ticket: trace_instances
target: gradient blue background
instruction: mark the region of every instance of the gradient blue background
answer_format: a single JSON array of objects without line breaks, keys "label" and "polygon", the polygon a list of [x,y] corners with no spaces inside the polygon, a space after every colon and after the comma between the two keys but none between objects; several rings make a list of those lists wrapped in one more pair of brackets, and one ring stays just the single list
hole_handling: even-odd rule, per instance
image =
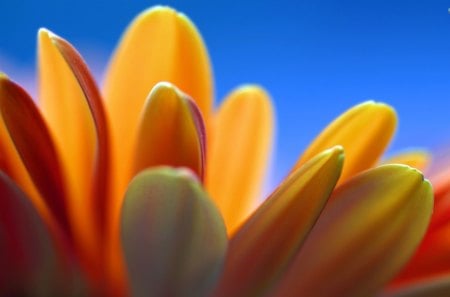
[{"label": "gradient blue background", "polygon": [[290,167],[304,148],[327,123],[350,106],[368,99],[386,102],[397,108],[400,119],[399,129],[389,152],[409,147],[424,147],[434,149],[450,143],[450,26],[449,1],[438,0],[420,1],[385,0],[371,1],[344,0],[274,1],[168,1],[164,2],[144,1],[34,1],[28,0],[0,1],[0,69],[16,80],[25,84],[33,93],[33,88],[36,33],[39,27],[44,26],[71,41],[85,57],[100,80],[109,56],[125,27],[134,16],[147,7],[160,3],[170,5],[185,13],[196,23],[207,44],[215,72],[217,102],[233,88],[243,83],[257,83],[263,85],[273,97],[277,113],[277,140],[274,162],[274,179],[278,180]]}]

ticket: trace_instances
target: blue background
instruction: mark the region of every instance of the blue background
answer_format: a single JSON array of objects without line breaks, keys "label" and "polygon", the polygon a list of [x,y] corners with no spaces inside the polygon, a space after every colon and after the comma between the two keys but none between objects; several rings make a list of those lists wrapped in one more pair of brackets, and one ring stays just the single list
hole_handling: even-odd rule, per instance
[{"label": "blue background", "polygon": [[[276,1],[170,1],[162,2],[187,14],[199,28],[208,46],[215,73],[217,103],[233,88],[243,83],[257,83],[263,85],[273,97],[277,113],[277,139],[274,162],[274,179],[279,180],[295,161],[298,155],[323,127],[336,116],[352,105],[370,99],[389,103],[397,109],[400,118],[399,129],[389,152],[411,147],[422,147],[434,149],[450,144],[450,26],[449,1],[432,0],[426,1],[379,0],[375,1],[340,0]],[[0,70],[5,72],[12,78],[25,84],[33,93],[36,33],[39,27],[46,27],[72,42],[86,58],[99,80],[109,56],[124,29],[134,16],[144,9],[160,2],[148,1],[40,1],[22,0],[10,1],[0,0]]]}]

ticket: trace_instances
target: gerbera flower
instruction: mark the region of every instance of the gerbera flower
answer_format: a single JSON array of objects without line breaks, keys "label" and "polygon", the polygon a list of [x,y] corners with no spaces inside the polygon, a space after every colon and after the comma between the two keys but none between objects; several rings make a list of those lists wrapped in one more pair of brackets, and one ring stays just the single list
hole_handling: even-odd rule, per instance
[{"label": "gerbera flower", "polygon": [[271,102],[266,92],[256,86],[245,86],[232,92],[217,111],[212,109],[212,76],[206,49],[195,27],[185,16],[165,7],[156,7],[141,14],[128,28],[110,63],[102,97],[83,59],[68,42],[45,29],[40,30],[38,46],[40,95],[38,108],[23,89],[4,75],[0,76],[0,198],[0,246],[3,268],[0,277],[0,293],[4,295],[51,296],[334,296],[365,296],[374,294],[392,278],[409,258],[421,240],[431,216],[433,197],[430,183],[416,170],[403,165],[389,165],[373,168],[394,133],[397,118],[392,108],[384,104],[367,102],[350,109],[330,124],[303,154],[286,179],[255,212],[248,216],[258,199],[270,150],[273,125]]}]

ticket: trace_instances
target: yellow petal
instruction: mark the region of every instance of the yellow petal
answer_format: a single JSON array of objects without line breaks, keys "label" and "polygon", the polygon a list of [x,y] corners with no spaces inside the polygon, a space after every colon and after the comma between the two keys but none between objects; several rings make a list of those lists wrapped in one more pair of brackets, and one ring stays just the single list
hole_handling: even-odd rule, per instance
[{"label": "yellow petal", "polygon": [[133,21],[124,34],[120,43],[110,62],[105,82],[104,91],[108,110],[112,120],[113,145],[115,170],[118,174],[114,179],[115,188],[114,192],[122,196],[129,181],[128,177],[132,168],[132,157],[139,118],[150,90],[160,81],[167,81],[174,84],[183,92],[195,100],[205,118],[209,116],[213,98],[212,73],[210,67],[209,58],[201,37],[195,27],[187,17],[167,7],[155,7],[142,13]]},{"label": "yellow petal", "polygon": [[154,88],[150,94],[139,124],[139,131],[137,142],[135,157],[135,173],[149,167],[160,165],[165,165],[177,167],[188,167],[202,179],[203,179],[205,152],[205,128],[199,112],[194,103],[174,86],[168,83],[159,83]]},{"label": "yellow petal", "polygon": [[280,278],[287,269],[290,263],[300,249],[304,241],[321,212],[339,177],[343,162],[343,154],[342,147],[336,147],[320,154],[312,159],[289,176],[275,191],[255,212],[233,236],[230,242],[225,263],[225,267],[218,285],[213,296],[217,297],[222,296],[264,296]]},{"label": "yellow petal", "polygon": [[420,150],[413,150],[399,153],[383,161],[384,164],[402,164],[410,166],[418,169],[422,171],[426,169],[429,165],[431,161],[431,156],[428,152]]},{"label": "yellow petal", "polygon": [[249,213],[260,193],[267,166],[272,144],[273,126],[273,113],[270,100],[267,94],[257,86],[245,86],[231,93],[222,105],[214,120],[211,130],[211,137],[208,143],[206,180],[206,187],[210,195],[215,200],[223,215],[229,232],[233,231]]},{"label": "yellow petal", "polygon": [[423,179],[422,174],[416,170],[402,165],[387,165],[359,174],[337,189],[332,200],[328,203],[285,277],[282,281],[274,296],[372,296],[396,274],[412,255],[426,231],[433,208],[433,191],[430,183]]},{"label": "yellow petal", "polygon": [[348,178],[360,172],[373,166],[378,160],[390,141],[395,131],[397,121],[395,111],[389,106],[384,104],[368,101],[350,109],[336,119],[326,128],[322,132],[305,151],[297,163],[294,168],[297,168],[318,153],[330,147],[337,145],[343,146],[346,155],[346,159],[340,180],[340,184]]}]

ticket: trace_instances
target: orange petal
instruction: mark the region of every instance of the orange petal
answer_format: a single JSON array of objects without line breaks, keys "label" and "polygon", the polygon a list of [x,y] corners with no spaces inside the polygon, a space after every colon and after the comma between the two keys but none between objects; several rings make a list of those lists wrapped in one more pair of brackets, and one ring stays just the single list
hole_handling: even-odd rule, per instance
[{"label": "orange petal", "polygon": [[175,170],[171,168],[153,168],[140,173],[130,184],[124,201],[121,221],[122,225],[121,236],[129,273],[133,296],[206,296],[219,275],[226,249],[227,241],[225,226],[219,212],[203,190],[193,174],[185,170]]},{"label": "orange petal", "polygon": [[190,169],[203,179],[205,152],[205,130],[202,118],[196,106],[187,96],[183,94],[175,87],[168,83],[160,83],[155,86],[150,94],[140,121],[135,158],[135,172],[138,172],[148,167],[160,165],[167,165],[177,167],[186,167]]},{"label": "orange petal", "polygon": [[263,90],[255,86],[245,86],[231,93],[222,105],[214,120],[211,136],[208,146],[206,181],[206,188],[216,202],[224,217],[229,232],[233,232],[253,208],[260,194],[267,167],[272,144],[273,126],[273,113],[269,97]]},{"label": "orange petal", "polygon": [[339,177],[343,162],[343,152],[341,147],[336,147],[318,155],[290,175],[266,201],[233,236],[230,242],[225,263],[225,269],[213,296],[264,296],[280,278],[287,269],[290,263],[300,249],[307,235],[320,214]]},{"label": "orange petal", "polygon": [[316,154],[330,147],[337,145],[343,146],[346,154],[346,159],[340,181],[341,183],[350,177],[358,173],[375,165],[391,139],[395,131],[397,121],[395,112],[390,106],[380,103],[369,101],[351,108],[336,119],[326,128],[322,132],[313,142],[303,154],[295,166],[294,169],[299,167]]},{"label": "orange petal", "polygon": [[[110,152],[109,134],[106,116],[101,96],[93,78],[87,66],[78,52],[65,40],[53,34],[50,38],[65,60],[73,73],[75,79],[83,93],[82,99],[89,109],[84,111],[89,120],[94,122],[95,127],[96,139],[94,171],[93,194],[94,213],[95,213],[97,222],[101,230],[104,228],[106,212],[108,208],[108,202],[106,199],[108,196],[108,180]],[[80,131],[89,133],[92,131]],[[77,104],[83,104],[81,101]]]},{"label": "orange petal", "polygon": [[104,92],[107,101],[107,105],[112,121],[114,160],[114,170],[118,175],[114,177],[115,193],[122,197],[128,183],[133,164],[131,163],[134,150],[135,138],[138,132],[139,117],[143,110],[145,101],[151,89],[160,81],[167,81],[174,84],[195,101],[199,107],[206,120],[209,116],[213,98],[212,75],[208,55],[202,40],[196,28],[186,16],[166,7],[155,7],[144,12],[137,17],[128,28],[111,60],[106,78]]},{"label": "orange petal", "polygon": [[328,203],[281,283],[273,296],[372,296],[399,271],[416,249],[426,230],[431,216],[433,205],[433,195],[431,185],[417,170],[401,165],[385,165],[359,174],[337,189],[333,194],[333,199]]},{"label": "orange petal", "polygon": [[71,230],[68,219],[67,200],[64,183],[58,155],[46,124],[40,114],[33,101],[25,91],[21,87],[4,77],[0,77],[0,109],[1,115],[16,148],[36,187],[39,191],[52,213],[69,237],[71,237]]},{"label": "orange petal", "polygon": [[99,241],[105,237],[104,227],[106,220],[107,208],[107,188],[109,153],[108,135],[105,111],[102,105],[100,94],[90,73],[82,58],[68,42],[46,30],[42,28],[39,32],[39,50],[40,98],[43,111],[54,135],[57,150],[61,156],[65,181],[67,186],[70,221],[73,227],[75,237],[82,257],[93,278],[97,278],[100,270],[100,252],[104,247]]},{"label": "orange petal", "polygon": [[430,165],[431,159],[431,155],[425,151],[419,150],[412,150],[410,151],[402,152],[387,159],[382,162],[385,164],[402,164],[410,166],[418,169],[422,171],[426,169]]}]

